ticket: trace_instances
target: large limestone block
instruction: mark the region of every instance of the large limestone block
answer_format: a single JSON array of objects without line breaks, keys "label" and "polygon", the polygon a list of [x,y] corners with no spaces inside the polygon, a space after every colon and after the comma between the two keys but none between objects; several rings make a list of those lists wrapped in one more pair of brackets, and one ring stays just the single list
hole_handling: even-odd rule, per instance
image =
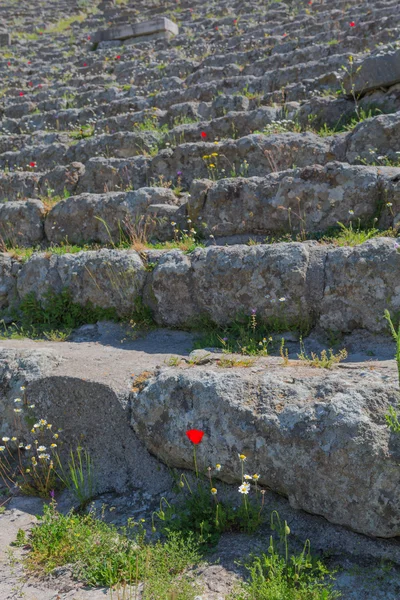
[{"label": "large limestone block", "polygon": [[150,35],[161,32],[169,32],[175,35],[179,32],[178,25],[166,17],[155,17],[157,18],[137,23],[123,25],[105,30],[98,31],[93,35],[92,40],[95,43],[114,40],[124,40],[135,37]]},{"label": "large limestone block", "polygon": [[30,200],[26,201],[12,201],[0,205],[0,234],[2,239],[10,242],[16,246],[34,246],[41,242],[44,238],[44,219],[46,211],[42,202],[38,200]]},{"label": "large limestone block", "polygon": [[398,163],[400,148],[400,111],[393,114],[381,115],[367,119],[356,126],[349,136],[347,141],[346,160],[351,163],[363,161],[370,163],[375,163],[382,164],[382,158],[379,156],[386,156],[395,163]]},{"label": "large limestone block", "polygon": [[258,246],[251,247],[240,245],[228,247],[210,247],[206,249],[197,249],[189,255],[176,251],[167,252],[160,259],[149,277],[146,300],[153,309],[157,323],[172,326],[190,325],[200,316],[207,317],[217,323],[229,323],[240,313],[251,314],[252,310],[257,311],[258,318],[278,322],[287,326],[292,323],[305,325],[312,321],[323,291],[323,250],[311,244],[294,243]]},{"label": "large limestone block", "polygon": [[383,87],[387,88],[400,82],[400,49],[387,52],[379,51],[379,53],[368,57],[361,61],[355,62],[352,68],[348,67],[349,72],[344,79],[344,86],[347,93],[363,94],[366,92]]},{"label": "large limestone block", "polygon": [[182,468],[193,468],[191,445],[184,434],[187,429],[198,428],[206,432],[198,451],[198,461],[202,468],[219,463],[223,466],[218,476],[228,482],[240,481],[241,468],[238,453],[246,454],[245,473],[259,473],[262,484],[288,497],[291,505],[368,535],[384,537],[400,536],[400,493],[399,479],[400,437],[390,432],[385,421],[385,413],[398,399],[398,389],[385,384],[372,372],[365,377],[365,371],[346,378],[342,372],[318,372],[307,369],[277,367],[273,370],[259,374],[240,372],[218,372],[201,369],[191,370],[167,369],[148,381],[142,391],[132,397],[132,426],[149,451],[171,466]]},{"label": "large limestone block", "polygon": [[146,276],[145,268],[138,254],[134,251],[118,251],[104,249],[98,252],[94,251],[82,252],[76,254],[54,255],[49,256],[43,253],[36,254],[20,268],[17,285],[19,297],[23,298],[27,293],[34,292],[38,298],[42,298],[49,288],[58,293],[65,289],[70,290],[73,300],[78,303],[83,304],[89,301],[95,306],[103,308],[114,308],[119,315],[124,316],[130,315],[138,298],[140,297]]},{"label": "large limestone block", "polygon": [[71,197],[61,201],[54,206],[49,213],[45,225],[47,239],[52,242],[59,243],[67,238],[70,243],[95,242],[105,243],[118,242],[125,235],[129,238],[129,232],[140,232],[140,219],[151,204],[163,204],[176,205],[180,201],[169,188],[150,187],[130,192],[119,192],[95,195],[89,193]]},{"label": "large limestone block", "polygon": [[366,329],[372,332],[381,332],[386,330],[386,324],[383,314],[385,309],[389,309],[393,313],[400,311],[400,254],[394,247],[394,240],[390,238],[376,238],[356,247],[344,247],[330,250],[327,255],[325,266],[325,281],[323,299],[320,306],[320,325],[327,330],[349,332],[355,329]]},{"label": "large limestone block", "polygon": [[[213,182],[209,180],[196,180],[191,187],[191,195],[188,206],[188,212],[193,220],[201,218],[207,225],[210,232],[215,236],[227,236],[245,234],[267,234],[272,232],[293,231],[303,231],[310,232],[325,231],[341,222],[347,225],[352,221],[357,223],[358,218],[364,223],[373,219],[380,212],[382,223],[387,227],[393,225],[393,221],[400,212],[400,183],[396,182],[396,177],[400,179],[400,169],[385,167],[379,168],[345,164],[336,162],[324,166],[316,165],[299,169],[270,174],[266,177],[223,179]],[[380,207],[388,201],[392,202],[391,211]]]}]

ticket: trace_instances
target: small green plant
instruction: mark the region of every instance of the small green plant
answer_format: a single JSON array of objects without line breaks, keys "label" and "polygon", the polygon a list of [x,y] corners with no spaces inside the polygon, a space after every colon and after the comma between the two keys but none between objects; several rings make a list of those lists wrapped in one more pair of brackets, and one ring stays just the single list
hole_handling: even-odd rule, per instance
[{"label": "small green plant", "polygon": [[18,546],[16,547],[21,547],[25,546],[28,542],[28,538],[26,533],[23,529],[19,529],[17,533],[16,539],[13,545]]},{"label": "small green plant", "polygon": [[91,137],[95,134],[95,129],[93,125],[87,124],[83,125],[70,133],[70,137],[76,140],[80,140]]},{"label": "small green plant", "polygon": [[[254,558],[247,566],[250,576],[249,582],[241,584],[240,590],[231,596],[229,600],[333,600],[340,597],[340,593],[334,591],[331,583],[326,581],[334,577],[320,560],[315,559],[311,554],[309,540],[305,542],[303,549],[300,553],[288,555],[288,537],[290,530],[286,521],[281,525],[278,514],[279,524],[279,540],[277,544],[271,535],[268,552]],[[272,527],[276,530],[276,525],[272,523]]]},{"label": "small green plant", "polygon": [[80,508],[85,508],[94,495],[95,489],[95,474],[92,460],[88,451],[78,446],[76,451],[70,450],[70,453],[67,467],[65,468],[57,452],[55,456],[57,467],[57,475],[66,487],[72,494],[79,503]]},{"label": "small green plant", "polygon": [[165,360],[165,362],[168,366],[175,367],[180,365],[182,359],[178,356],[172,356]]},{"label": "small green plant", "polygon": [[356,77],[362,68],[362,64],[355,68],[354,62],[354,58],[351,54],[348,58],[348,65],[342,65],[341,69],[345,74],[348,78],[348,91],[345,87],[343,81],[341,81],[341,87],[343,95],[350,94],[354,102],[355,111],[358,119],[360,118],[360,113],[359,100],[361,93],[356,91],[356,87],[355,83]]},{"label": "small green plant", "polygon": [[201,318],[192,324],[192,329],[201,333],[195,343],[196,348],[212,347],[221,348],[225,354],[239,354],[254,356],[268,356],[273,340],[271,333],[282,331],[296,330],[305,335],[309,329],[309,323],[305,321],[296,323],[288,321],[280,311],[286,300],[285,296],[277,299],[271,298],[272,305],[276,307],[275,314],[267,320],[263,321],[258,318],[256,309],[252,309],[251,314],[247,315],[243,313],[239,314],[230,324],[223,327],[219,327],[213,323]]},{"label": "small green plant", "polygon": [[242,368],[249,368],[255,364],[255,358],[248,358],[238,359],[234,357],[222,357],[217,361],[217,366],[221,368],[233,368],[237,367]]},{"label": "small green plant", "polygon": [[398,405],[398,410],[397,410],[392,406],[390,406],[388,412],[385,416],[386,422],[390,430],[394,433],[400,433],[400,411],[399,413],[400,406],[400,402]]},{"label": "small green plant", "polygon": [[307,355],[302,338],[300,341],[300,353],[298,354],[298,358],[312,367],[319,368],[331,369],[334,365],[346,359],[348,354],[346,349],[341,349],[336,355],[332,349],[327,350],[322,350],[320,356],[312,351],[311,357]]},{"label": "small green plant", "polygon": [[384,316],[388,323],[392,336],[396,343],[396,350],[395,357],[398,371],[399,383],[400,385],[400,323],[399,323],[397,332],[393,322],[390,314],[388,310],[385,310]]},{"label": "small green plant", "polygon": [[362,229],[360,220],[359,218],[357,227],[353,227],[352,221],[351,220],[348,226],[344,225],[342,222],[338,222],[340,229],[340,233],[335,239],[335,243],[339,246],[354,246],[359,245],[372,238],[377,236],[380,233],[378,229],[374,228],[368,229]]},{"label": "small green plant", "polygon": [[280,355],[282,359],[284,367],[289,365],[289,355],[288,350],[289,349],[285,348],[285,339],[283,338],[281,338],[280,351]]}]

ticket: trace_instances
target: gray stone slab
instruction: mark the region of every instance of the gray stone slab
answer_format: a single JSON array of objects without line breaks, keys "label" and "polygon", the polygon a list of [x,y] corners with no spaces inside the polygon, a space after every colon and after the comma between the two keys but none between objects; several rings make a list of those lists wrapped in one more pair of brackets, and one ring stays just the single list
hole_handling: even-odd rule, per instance
[{"label": "gray stone slab", "polygon": [[124,25],[96,32],[92,38],[94,43],[97,43],[102,41],[123,40],[134,37],[150,35],[161,32],[169,32],[174,35],[178,34],[178,26],[170,20],[164,17],[158,17],[154,19],[137,23]]},{"label": "gray stone slab", "polygon": [[344,85],[347,93],[351,93],[354,84],[354,92],[358,94],[362,94],[375,89],[383,87],[389,87],[400,82],[400,48],[399,50],[370,56],[361,62],[355,64],[353,68],[353,78],[350,74],[345,77]]}]

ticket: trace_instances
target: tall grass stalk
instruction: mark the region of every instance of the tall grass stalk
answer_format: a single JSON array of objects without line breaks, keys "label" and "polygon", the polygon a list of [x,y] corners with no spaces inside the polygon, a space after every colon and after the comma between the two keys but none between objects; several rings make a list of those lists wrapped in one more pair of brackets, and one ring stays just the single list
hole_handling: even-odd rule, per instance
[{"label": "tall grass stalk", "polygon": [[400,321],[399,323],[397,332],[388,310],[384,310],[384,316],[388,323],[390,331],[393,337],[396,342],[396,352],[395,357],[397,365],[398,372],[399,384],[400,386]]},{"label": "tall grass stalk", "polygon": [[90,500],[94,496],[95,488],[95,477],[93,463],[88,451],[78,446],[76,451],[70,450],[70,454],[67,468],[64,468],[60,458],[56,453],[56,460],[58,468],[57,473],[59,477],[66,487],[75,497],[81,507],[85,507]]}]

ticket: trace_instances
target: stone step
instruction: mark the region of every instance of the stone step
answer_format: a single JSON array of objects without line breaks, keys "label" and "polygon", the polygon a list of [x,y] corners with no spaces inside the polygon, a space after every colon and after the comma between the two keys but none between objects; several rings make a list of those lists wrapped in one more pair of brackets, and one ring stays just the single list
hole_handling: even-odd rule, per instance
[{"label": "stone step", "polygon": [[[157,324],[170,327],[191,327],[202,317],[217,324],[228,324],[240,313],[250,315],[253,309],[272,331],[277,327],[307,329],[317,326],[324,330],[344,334],[361,328],[376,334],[388,331],[383,310],[397,311],[399,303],[398,282],[400,270],[400,253],[396,250],[393,238],[376,238],[354,247],[333,247],[312,243],[281,243],[269,245],[198,248],[190,254],[175,250],[158,253],[144,250],[143,259],[133,250],[101,250],[62,255],[38,252],[22,264],[7,254],[1,254],[1,288],[0,307],[5,315],[8,308],[18,303],[27,294],[33,291],[40,299],[49,287],[57,294],[67,287],[76,302],[84,304],[88,301],[101,308],[113,308],[120,316],[129,317],[139,298],[151,309]],[[146,256],[152,264],[151,270],[146,267]]]}]

